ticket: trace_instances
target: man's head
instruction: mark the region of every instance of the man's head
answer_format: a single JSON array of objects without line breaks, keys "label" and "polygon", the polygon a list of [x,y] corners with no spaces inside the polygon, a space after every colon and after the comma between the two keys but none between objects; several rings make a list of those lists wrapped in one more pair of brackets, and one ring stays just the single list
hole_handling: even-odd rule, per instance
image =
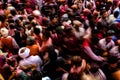
[{"label": "man's head", "polygon": [[0,34],[1,32],[2,37],[7,37],[8,36],[8,32],[9,32],[7,28],[3,27],[5,28],[1,28],[0,30]]},{"label": "man's head", "polygon": [[30,49],[26,47],[23,47],[19,49],[18,54],[21,58],[25,58],[29,56],[30,50]]}]

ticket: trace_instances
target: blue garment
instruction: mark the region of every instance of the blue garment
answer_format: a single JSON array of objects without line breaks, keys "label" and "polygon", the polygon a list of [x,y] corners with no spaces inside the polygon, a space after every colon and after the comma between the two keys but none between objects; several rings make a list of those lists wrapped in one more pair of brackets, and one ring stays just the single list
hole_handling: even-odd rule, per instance
[{"label": "blue garment", "polygon": [[115,22],[120,22],[120,12],[118,16],[115,20]]}]

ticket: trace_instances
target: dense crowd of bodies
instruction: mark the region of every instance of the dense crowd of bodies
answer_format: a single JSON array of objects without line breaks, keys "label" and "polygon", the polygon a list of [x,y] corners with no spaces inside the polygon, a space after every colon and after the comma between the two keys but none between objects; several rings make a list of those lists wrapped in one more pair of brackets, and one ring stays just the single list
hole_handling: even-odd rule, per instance
[{"label": "dense crowd of bodies", "polygon": [[120,80],[120,23],[120,0],[0,0],[0,80]]}]

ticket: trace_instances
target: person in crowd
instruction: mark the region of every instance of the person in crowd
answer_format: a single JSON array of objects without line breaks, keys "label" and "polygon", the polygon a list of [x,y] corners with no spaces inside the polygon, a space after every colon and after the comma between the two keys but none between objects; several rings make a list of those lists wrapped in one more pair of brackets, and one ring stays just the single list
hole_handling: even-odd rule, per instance
[{"label": "person in crowd", "polygon": [[[41,49],[39,43],[37,42],[37,43],[35,43],[35,38],[31,36],[27,37],[26,42],[27,45],[25,46],[30,49],[30,55],[39,55],[40,51],[41,51]],[[37,43],[38,43],[38,44]]]},{"label": "person in crowd", "polygon": [[100,11],[101,18],[99,19],[97,24],[97,28],[103,35],[104,37],[104,35],[107,30],[109,25],[108,20],[108,15],[106,10],[101,10],[103,11]]},{"label": "person in crowd", "polygon": [[120,48],[119,50],[120,46],[119,48],[120,41],[119,38],[116,42],[116,46],[115,46],[109,50],[109,56],[117,56],[115,57],[119,59],[120,57],[120,53],[119,55],[120,51],[119,53]]},{"label": "person in crowd", "polygon": [[6,52],[14,54],[17,54],[17,52],[19,48],[18,44],[17,43],[13,37],[8,35],[8,29],[6,28],[2,28],[1,27],[0,32],[2,36],[1,39],[1,43],[2,49]]},{"label": "person in crowd", "polygon": [[26,69],[33,69],[34,70],[35,69],[39,71],[41,71],[42,60],[41,59],[38,55],[30,55],[30,49],[26,47],[23,47],[19,49],[18,54],[22,59],[19,61],[19,68],[23,70]]},{"label": "person in crowd", "polygon": [[41,48],[41,52],[44,52],[48,47],[52,47],[53,45],[53,41],[50,35],[50,32],[49,31],[45,31],[44,33],[43,31],[42,41]]},{"label": "person in crowd", "polygon": [[71,59],[71,67],[69,72],[64,74],[63,73],[62,80],[97,80],[95,79],[102,80],[106,80],[106,77],[102,70],[98,67],[94,65],[91,65],[91,66],[87,63],[85,59],[83,59],[79,56],[73,56]]},{"label": "person in crowd", "polygon": [[[119,29],[120,25],[119,14],[119,0],[69,0],[71,1],[65,0],[1,0],[0,3],[0,48],[3,53],[5,52],[9,53],[4,55],[4,59],[0,54],[0,64],[3,68],[0,67],[0,73],[5,80],[13,80],[11,79],[20,80],[33,80],[39,78],[42,80],[46,79],[57,80],[62,80],[61,78],[65,77],[63,80],[87,80],[88,78],[92,80],[106,80],[106,76],[108,80],[115,80],[119,79],[119,45],[120,33]],[[116,58],[112,63],[112,57]],[[9,73],[6,73],[8,69]],[[105,54],[102,52],[107,52]]]},{"label": "person in crowd", "polygon": [[117,6],[113,11],[113,13],[117,11],[119,12],[120,10],[120,1],[117,2]]},{"label": "person in crowd", "polygon": [[83,25],[80,21],[76,20],[73,21],[73,25],[74,29],[73,27],[75,35],[78,39],[82,38],[85,34],[85,30]]},{"label": "person in crowd", "polygon": [[100,39],[98,43],[101,50],[102,51],[104,52],[100,54],[102,55],[106,55],[107,56],[110,49],[112,49],[115,45],[115,43],[112,38],[114,33],[114,31],[112,30],[108,30],[105,38]]}]

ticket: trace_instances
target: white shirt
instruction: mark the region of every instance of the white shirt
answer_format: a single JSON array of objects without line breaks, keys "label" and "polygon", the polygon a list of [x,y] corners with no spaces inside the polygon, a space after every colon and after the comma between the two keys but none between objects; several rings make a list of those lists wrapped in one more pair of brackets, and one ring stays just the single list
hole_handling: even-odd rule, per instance
[{"label": "white shirt", "polygon": [[33,56],[31,56],[20,61],[19,64],[21,66],[26,66],[34,64],[35,64],[39,65],[37,66],[37,70],[40,71],[40,67],[42,63],[42,62],[41,58],[37,55]]},{"label": "white shirt", "polygon": [[[104,38],[100,40],[99,40],[99,46],[100,46],[100,48],[102,48],[103,50],[106,50],[116,45],[115,44],[114,41],[112,40],[109,43],[106,42],[106,39]],[[106,43],[107,43],[107,44]]]},{"label": "white shirt", "polygon": [[115,57],[120,58],[119,46],[114,46],[109,52],[110,55],[113,56],[117,56]]}]

